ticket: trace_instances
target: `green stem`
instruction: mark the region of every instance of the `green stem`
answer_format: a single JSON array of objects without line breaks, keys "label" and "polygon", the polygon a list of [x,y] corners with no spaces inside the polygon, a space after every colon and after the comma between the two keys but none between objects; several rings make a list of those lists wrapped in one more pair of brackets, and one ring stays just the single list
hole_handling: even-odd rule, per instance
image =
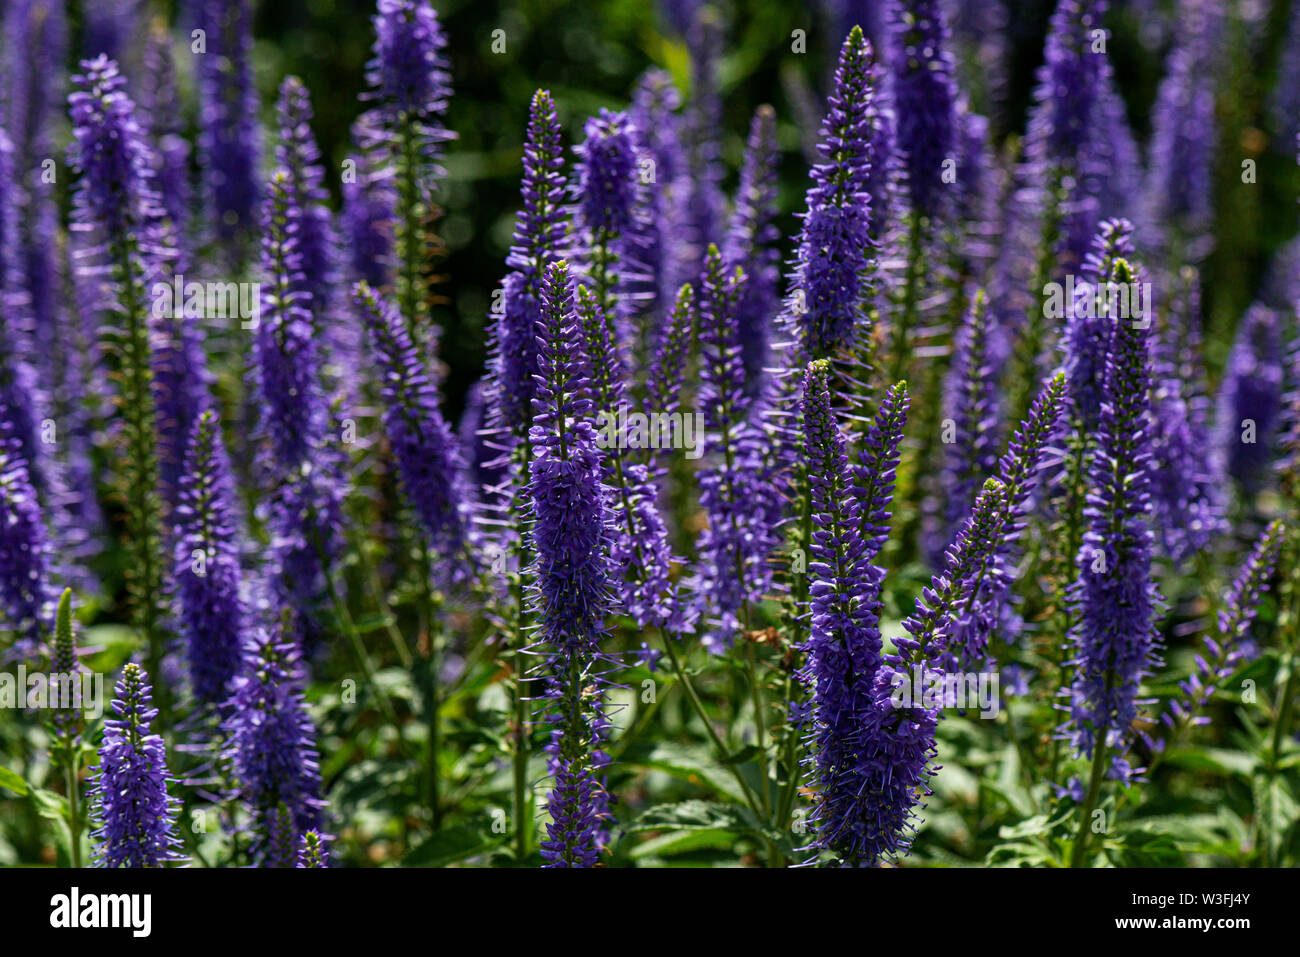
[{"label": "green stem", "polygon": [[78,761],[75,750],[71,750],[66,768],[67,794],[69,817],[70,845],[69,849],[71,866],[78,869],[83,866],[81,856],[79,798]]},{"label": "green stem", "polygon": [[1082,807],[1079,824],[1071,854],[1070,868],[1078,868],[1083,864],[1090,833],[1089,824],[1098,800],[1106,766],[1106,761],[1109,755],[1109,747],[1105,730],[1095,748],[1089,789]]}]

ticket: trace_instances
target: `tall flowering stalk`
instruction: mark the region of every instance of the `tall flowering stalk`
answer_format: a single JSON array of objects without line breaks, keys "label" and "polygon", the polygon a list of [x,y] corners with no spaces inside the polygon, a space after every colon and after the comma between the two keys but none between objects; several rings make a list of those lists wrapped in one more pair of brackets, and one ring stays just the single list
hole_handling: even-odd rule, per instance
[{"label": "tall flowering stalk", "polygon": [[100,825],[92,833],[97,840],[96,861],[103,867],[160,867],[183,859],[176,849],[181,845],[174,828],[180,802],[168,794],[167,785],[174,781],[167,768],[163,739],[150,728],[159,711],[152,706],[152,691],[147,673],[133,662],[125,665],[116,686],[112,709],[116,718],[107,720],[91,793],[96,800],[96,817]]},{"label": "tall flowering stalk", "polygon": [[270,524],[279,566],[275,580],[280,599],[297,614],[299,633],[305,640],[316,633],[311,607],[328,584],[329,564],[338,547],[342,481],[339,450],[332,443],[329,428],[329,412],[320,383],[318,350],[312,329],[298,243],[296,199],[288,172],[279,170],[271,176],[264,208],[261,270],[263,274],[261,314],[254,343],[257,384],[262,402],[262,421],[267,440],[267,463],[271,487]]},{"label": "tall flowering stalk", "polygon": [[298,849],[296,867],[305,869],[329,867],[329,859],[328,848],[323,837],[315,830],[307,830],[301,837]]},{"label": "tall flowering stalk", "polygon": [[148,294],[154,279],[163,275],[167,253],[152,184],[152,162],[116,64],[103,57],[83,63],[83,73],[73,77],[75,90],[70,96],[74,138],[68,160],[80,177],[74,201],[74,228],[92,234],[96,243],[87,257],[108,269],[102,288],[105,307],[117,317],[118,328],[111,332],[106,349],[120,356],[115,374],[125,450],[121,465],[126,487],[127,534],[131,559],[125,567],[135,623],[148,642],[148,673],[158,675],[163,661],[161,515],[158,486],[157,412],[153,393]]},{"label": "tall flowering stalk", "polygon": [[585,356],[567,264],[562,261],[548,267],[542,301],[532,443],[537,452],[531,464],[532,542],[535,554],[533,608],[538,620],[540,644],[546,653],[546,719],[550,729],[548,769],[553,781],[547,807],[551,819],[541,849],[548,866],[594,866],[604,838],[609,810],[601,772],[608,759],[600,749],[607,732],[599,667],[604,657],[600,648],[610,596],[608,488],[602,483],[602,460],[591,419],[589,359]]},{"label": "tall flowering stalk", "polygon": [[373,20],[376,36],[366,74],[375,108],[368,129],[374,135],[370,147],[395,174],[395,223],[396,289],[399,307],[413,341],[428,353],[438,334],[428,314],[427,258],[439,247],[431,226],[434,211],[433,192],[442,172],[440,162],[444,144],[455,137],[443,124],[451,89],[445,58],[446,36],[429,0],[380,0]]},{"label": "tall flowering stalk", "polygon": [[[1137,713],[1138,686],[1157,660],[1158,633],[1155,620],[1161,600],[1151,576],[1150,479],[1147,441],[1150,371],[1145,323],[1115,316],[1111,331],[1099,428],[1098,451],[1089,468],[1089,494],[1084,516],[1088,524],[1078,558],[1079,576],[1075,594],[1078,622],[1071,634],[1074,675],[1068,694],[1069,721],[1066,729],[1076,750],[1093,761],[1092,776],[1080,816],[1080,828],[1072,853],[1072,866],[1079,866],[1085,858],[1089,820],[1111,760],[1123,758]],[[1117,282],[1130,282],[1133,274],[1126,260],[1116,261],[1113,271]],[[1124,774],[1126,766],[1117,760],[1116,773]]]},{"label": "tall flowering stalk", "polygon": [[749,608],[763,596],[771,579],[766,558],[778,543],[768,487],[764,487],[764,442],[750,418],[736,310],[745,279],[741,273],[725,274],[722,258],[716,246],[709,249],[697,299],[698,333],[701,349],[701,382],[698,400],[712,443],[707,465],[699,472],[699,497],[709,523],[698,543],[700,562],[697,592],[703,611],[716,617],[716,624],[705,637],[706,644],[716,652],[729,647],[740,629],[749,630]]},{"label": "tall flowering stalk", "polygon": [[491,464],[499,465],[506,481],[485,491],[486,505],[495,511],[494,547],[514,559],[507,571],[511,590],[502,621],[514,659],[512,758],[515,831],[516,860],[526,858],[532,830],[532,793],[527,783],[529,753],[533,747],[527,725],[527,690],[522,654],[529,641],[524,573],[532,561],[528,536],[522,533],[518,518],[527,511],[528,469],[533,458],[530,432],[536,383],[538,322],[548,268],[561,254],[566,232],[568,200],[560,122],[550,92],[538,89],[532,98],[524,145],[521,202],[507,264],[511,271],[503,285],[502,307],[493,314],[488,343],[487,445],[498,454]]},{"label": "tall flowering stalk", "polygon": [[199,28],[205,31],[205,51],[198,57],[199,125],[199,153],[206,202],[213,211],[214,232],[230,265],[237,268],[244,263],[257,223],[257,212],[261,194],[258,174],[262,139],[257,123],[258,99],[252,73],[252,12],[249,0],[202,0],[199,9]]},{"label": "tall flowering stalk", "polygon": [[184,642],[194,698],[210,708],[226,701],[230,682],[238,670],[240,651],[245,637],[246,617],[240,592],[241,576],[238,534],[234,510],[236,503],[229,460],[221,439],[219,418],[213,410],[205,410],[193,425],[182,479],[176,518],[174,582],[178,603],[179,629]]},{"label": "tall flowering stalk", "polygon": [[256,865],[266,867],[294,867],[299,834],[320,828],[322,821],[321,785],[314,729],[301,688],[301,664],[295,643],[272,630],[259,628],[247,639],[241,651],[241,670],[233,681],[224,724],[229,737],[228,755],[238,786],[238,794],[251,815],[252,838],[251,857]]}]

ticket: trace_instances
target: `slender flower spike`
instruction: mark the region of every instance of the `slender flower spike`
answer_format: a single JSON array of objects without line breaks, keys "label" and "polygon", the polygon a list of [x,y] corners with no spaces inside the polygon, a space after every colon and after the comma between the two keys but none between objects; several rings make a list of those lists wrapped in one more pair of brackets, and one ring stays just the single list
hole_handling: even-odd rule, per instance
[{"label": "slender flower spike", "polygon": [[[321,786],[314,729],[299,682],[300,662],[295,644],[266,629],[259,629],[244,643],[240,673],[233,682],[225,722],[230,742],[228,754],[238,785],[240,797],[252,815],[253,841],[252,858],[261,867],[294,867],[299,834],[320,827],[322,815]],[[288,811],[288,821],[280,820],[280,807]]]},{"label": "slender flower spike", "polygon": [[723,251],[723,260],[731,267],[740,267],[747,278],[737,308],[748,395],[756,395],[768,362],[769,323],[779,310],[780,255],[777,244],[780,236],[775,220],[778,212],[777,193],[780,154],[776,138],[776,116],[771,106],[763,105],[756,110],[751,125],[734,211]]},{"label": "slender flower spike", "polygon": [[[1150,370],[1145,323],[1116,316],[1112,325],[1099,427],[1098,451],[1089,468],[1089,492],[1083,516],[1088,523],[1078,560],[1080,570],[1075,599],[1078,623],[1071,637],[1075,678],[1069,693],[1069,735],[1078,753],[1091,758],[1096,748],[1108,748],[1115,758],[1121,758],[1137,714],[1137,693],[1140,682],[1156,661],[1158,640],[1155,617],[1160,601],[1151,573],[1150,484],[1147,442]],[[1131,283],[1133,274],[1126,260],[1116,260],[1113,270],[1116,282]]]},{"label": "slender flower spike", "polygon": [[213,211],[215,229],[233,263],[241,262],[244,245],[254,229],[260,195],[259,178],[260,132],[257,124],[258,100],[252,70],[252,13],[249,0],[201,0],[199,24],[205,32],[206,51],[198,57],[200,106],[199,115],[199,148],[207,203]]},{"label": "slender flower spike", "polygon": [[1281,314],[1257,302],[1245,313],[1229,356],[1226,372],[1220,389],[1215,450],[1220,462],[1220,473],[1230,475],[1248,492],[1253,492],[1263,480],[1274,455],[1275,439],[1281,417],[1284,382]]},{"label": "slender flower spike", "polygon": [[1255,545],[1228,593],[1224,606],[1219,612],[1217,635],[1204,637],[1204,652],[1196,657],[1196,670],[1179,685],[1186,698],[1173,700],[1161,719],[1171,730],[1170,742],[1187,726],[1208,724],[1210,719],[1202,713],[1213,697],[1218,686],[1255,655],[1256,649],[1249,639],[1250,630],[1259,610],[1261,598],[1271,582],[1283,544],[1284,528],[1281,520],[1275,520],[1265,530]]},{"label": "slender flower spike", "polygon": [[298,849],[297,868],[328,868],[328,851],[324,840],[316,830],[308,830],[301,837]]},{"label": "slender flower spike", "polygon": [[194,698],[208,706],[226,701],[230,683],[238,668],[246,621],[240,594],[239,546],[234,511],[236,502],[228,458],[221,440],[219,419],[212,409],[202,412],[191,431],[188,455],[181,481],[180,503],[176,513],[176,551],[175,576],[180,630],[185,646]]},{"label": "slender flower spike", "polygon": [[1101,224],[1091,250],[1084,262],[1085,282],[1076,287],[1075,301],[1070,304],[1064,338],[1065,359],[1064,364],[1069,383],[1073,417],[1081,431],[1089,433],[1095,430],[1100,410],[1106,370],[1107,349],[1114,320],[1105,307],[1109,290],[1118,288],[1113,266],[1118,259],[1133,256],[1132,225],[1126,220],[1107,220]]},{"label": "slender flower spike", "polygon": [[[72,591],[66,588],[60,598],[56,618],[55,633],[50,656],[50,671],[53,676],[77,677],[79,670],[76,639],[72,615]],[[59,701],[50,701],[55,708],[52,723],[55,741],[51,747],[51,754],[55,764],[71,761],[83,724],[79,701],[63,701],[61,695]],[[74,699],[79,693],[77,685],[72,685]],[[71,705],[65,708],[62,704]]]},{"label": "slender flower spike", "polygon": [[41,511],[29,479],[26,461],[20,452],[17,440],[8,435],[6,409],[0,405],[0,602],[4,615],[4,631],[16,635],[24,652],[35,650],[43,639],[49,602],[49,559]]},{"label": "slender flower spike", "polygon": [[949,45],[949,32],[939,0],[896,0],[888,6],[891,13],[889,61],[893,78],[893,94],[897,118],[896,143],[905,164],[912,208],[919,215],[933,216],[943,208],[948,191],[942,179],[946,160],[955,162],[957,92],[953,76],[955,68]]},{"label": "slender flower spike", "polygon": [[982,579],[977,580],[967,600],[959,610],[954,625],[952,652],[940,665],[947,670],[974,671],[985,670],[989,639],[998,627],[1005,627],[1009,639],[1011,630],[1020,626],[1009,608],[1017,555],[1016,544],[1023,529],[1034,490],[1054,439],[1058,434],[1066,401],[1066,378],[1063,372],[1053,377],[1037,395],[1025,420],[1020,424],[999,464],[999,476],[1007,489],[1008,513],[1006,524],[998,538]]},{"label": "slender flower spike", "polygon": [[814,167],[794,268],[793,285],[787,303],[787,317],[811,359],[865,342],[870,330],[866,309],[871,290],[875,243],[870,237],[872,195],[868,194],[872,157],[874,98],[871,45],[856,26],[843,44],[819,149],[824,160]]},{"label": "slender flower spike", "polygon": [[890,530],[890,511],[897,468],[900,458],[900,446],[910,404],[906,382],[899,382],[887,390],[863,443],[855,469],[855,481],[862,506],[860,511],[861,531],[866,548],[865,554],[869,560],[879,553],[888,539]]},{"label": "slender flower spike", "polygon": [[999,414],[996,375],[990,351],[995,330],[990,329],[993,320],[988,311],[984,290],[976,291],[967,321],[958,331],[948,375],[944,409],[944,462],[937,487],[938,497],[944,501],[942,506],[932,505],[928,546],[933,559],[938,560],[970,506],[983,479],[995,473],[997,467]]},{"label": "slender flower spike", "polygon": [[147,674],[135,663],[127,663],[117,684],[112,709],[117,718],[106,720],[103,742],[98,751],[100,760],[91,790],[96,801],[99,826],[92,834],[98,841],[97,860],[104,867],[158,867],[182,859],[176,849],[181,844],[174,831],[179,802],[167,793],[167,784],[174,780],[168,772],[162,737],[150,731],[150,724],[157,715]]},{"label": "slender flower spike", "polygon": [[418,517],[431,549],[444,559],[456,555],[466,535],[465,505],[468,493],[463,486],[464,467],[457,439],[441,412],[436,393],[397,309],[363,281],[354,288],[354,300],[367,328],[383,375],[384,425],[396,459],[406,497]]},{"label": "slender flower spike", "polygon": [[609,806],[601,772],[608,759],[599,748],[607,732],[599,667],[610,583],[608,550],[610,543],[609,489],[602,483],[602,463],[592,422],[591,387],[567,263],[559,261],[547,268],[538,338],[538,368],[532,443],[537,453],[531,464],[532,545],[535,552],[533,605],[539,624],[539,644],[547,657],[543,667],[547,682],[545,718],[551,729],[548,768],[553,782],[547,805],[551,819],[540,851],[548,867],[594,866],[604,839]]}]

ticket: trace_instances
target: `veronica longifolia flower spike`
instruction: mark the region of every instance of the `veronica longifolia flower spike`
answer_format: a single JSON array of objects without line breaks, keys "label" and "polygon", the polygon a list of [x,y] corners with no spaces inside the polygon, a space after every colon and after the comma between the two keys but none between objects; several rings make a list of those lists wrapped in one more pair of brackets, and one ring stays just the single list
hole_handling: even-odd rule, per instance
[{"label": "veronica longifolia flower spike", "polygon": [[229,683],[237,671],[245,630],[245,612],[241,601],[239,551],[234,510],[236,502],[227,454],[222,443],[218,416],[209,409],[201,414],[192,429],[176,515],[176,554],[175,575],[180,631],[184,640],[194,696],[202,703],[213,706],[227,699]]},{"label": "veronica longifolia flower spike", "polygon": [[[928,550],[935,565],[942,560],[943,551],[969,508],[982,481],[996,471],[998,457],[999,406],[997,377],[990,357],[991,321],[983,289],[976,291],[967,320],[958,331],[948,374],[944,407],[944,459],[935,494],[929,497]],[[953,434],[945,434],[950,426]]]},{"label": "veronica longifolia flower spike", "polygon": [[889,62],[893,78],[893,96],[897,115],[896,144],[905,164],[912,208],[917,214],[931,216],[941,211],[948,189],[942,181],[944,161],[954,158],[956,117],[955,108],[957,93],[953,77],[954,65],[949,46],[949,33],[939,0],[895,0],[890,5],[890,37]]},{"label": "veronica longifolia flower spike", "polygon": [[700,568],[697,592],[706,611],[718,616],[718,626],[704,640],[716,652],[728,646],[745,619],[747,606],[764,596],[772,576],[766,560],[778,542],[775,515],[780,508],[773,500],[773,485],[765,476],[763,436],[750,420],[744,386],[744,369],[734,312],[745,277],[739,274],[726,275],[718,248],[710,247],[697,298],[699,340],[701,344],[701,383],[698,400],[712,444],[710,462],[699,474],[699,498],[709,522],[699,541]]},{"label": "veronica longifolia flower spike", "polygon": [[86,274],[98,282],[104,278],[99,265],[108,266],[108,281],[102,284],[107,307],[117,314],[121,332],[110,345],[120,354],[118,403],[126,446],[122,464],[127,490],[127,533],[133,559],[126,565],[135,621],[148,638],[150,665],[157,674],[162,660],[162,638],[158,624],[164,614],[160,606],[163,559],[161,553],[161,507],[158,495],[157,422],[152,380],[149,317],[152,308],[145,294],[163,274],[170,252],[151,184],[152,161],[115,63],[102,57],[83,64],[84,74],[74,77],[75,90],[69,97],[75,139],[69,150],[70,164],[81,175],[74,200],[74,228],[91,233],[97,243]]},{"label": "veronica longifolia flower spike", "polygon": [[104,738],[98,752],[100,760],[91,791],[96,801],[99,826],[92,834],[98,841],[96,854],[99,865],[107,867],[158,867],[182,859],[176,850],[181,844],[174,831],[179,802],[167,794],[167,784],[173,780],[167,769],[163,738],[149,729],[158,712],[152,705],[152,692],[147,674],[135,663],[127,663],[117,684],[112,709],[116,717],[105,722]]},{"label": "veronica longifolia flower spike", "polygon": [[465,510],[467,491],[463,486],[464,467],[457,439],[441,412],[437,395],[396,308],[363,282],[354,287],[354,300],[367,328],[381,369],[384,401],[383,421],[400,473],[403,489],[423,528],[428,544],[436,555],[451,559],[463,545],[466,533]]},{"label": "veronica longifolia flower spike", "polygon": [[772,107],[764,105],[757,109],[752,121],[734,211],[723,251],[723,259],[730,267],[740,267],[747,278],[736,310],[746,374],[746,389],[751,396],[757,393],[768,361],[769,322],[779,311],[780,252],[776,245],[780,235],[776,225],[779,152],[776,140],[776,117]]},{"label": "veronica longifolia flower spike", "polygon": [[[1088,524],[1078,558],[1080,571],[1075,595],[1078,623],[1071,637],[1075,678],[1070,690],[1069,736],[1078,752],[1092,758],[1095,748],[1110,748],[1113,756],[1121,758],[1136,714],[1138,685],[1156,661],[1158,638],[1155,617],[1161,601],[1151,574],[1151,554],[1149,454],[1145,434],[1149,426],[1149,360],[1145,325],[1130,319],[1113,320],[1099,425],[1098,452],[1089,468],[1089,493],[1083,516]],[[1133,274],[1127,262],[1118,259],[1113,270],[1116,282],[1130,282]]]},{"label": "veronica longifolia flower spike", "polygon": [[199,145],[206,200],[213,212],[213,225],[233,265],[242,261],[242,249],[255,226],[260,192],[259,178],[260,132],[257,124],[258,102],[252,71],[252,15],[249,0],[201,0],[199,23],[205,33],[206,51],[198,57],[200,106],[199,115]]},{"label": "veronica longifolia flower spike", "polygon": [[1188,726],[1208,724],[1210,719],[1202,713],[1213,697],[1217,688],[1245,663],[1255,657],[1257,650],[1249,639],[1250,629],[1258,613],[1261,599],[1272,579],[1284,541],[1284,528],[1281,520],[1275,520],[1264,530],[1229,591],[1223,608],[1218,613],[1218,634],[1204,637],[1204,651],[1195,658],[1196,670],[1179,685],[1186,699],[1174,699],[1161,719],[1170,729],[1170,744]]},{"label": "veronica longifolia flower spike", "polygon": [[540,849],[548,867],[594,866],[604,839],[608,806],[601,773],[607,759],[599,747],[607,734],[598,667],[610,582],[608,489],[602,484],[602,462],[591,420],[591,389],[567,264],[561,261],[547,267],[538,340],[538,368],[532,443],[537,452],[531,464],[532,544],[536,554],[534,608],[538,618],[540,644],[546,655],[547,721],[551,728],[548,769],[553,781],[547,805],[551,820]]},{"label": "veronica longifolia flower spike", "polygon": [[0,601],[4,614],[4,631],[14,633],[25,651],[35,650],[43,639],[49,602],[49,571],[45,529],[36,495],[29,480],[26,462],[15,439],[8,434],[5,408],[0,405]]},{"label": "veronica longifolia flower spike", "polygon": [[277,820],[281,806],[286,809],[295,835],[320,827],[323,805],[320,799],[320,778],[314,729],[299,682],[300,665],[296,646],[268,629],[260,629],[247,640],[242,650],[241,670],[234,680],[227,710],[226,727],[230,737],[229,756],[238,785],[240,798],[252,814],[253,843],[252,858],[261,867],[293,867],[295,862],[296,836],[285,839],[283,822]]},{"label": "veronica longifolia flower spike", "polygon": [[301,837],[297,854],[297,868],[328,868],[328,850],[324,840],[316,830],[308,830]]},{"label": "veronica longifolia flower spike", "polygon": [[1094,432],[1100,412],[1107,359],[1107,350],[1114,319],[1102,305],[1112,284],[1117,282],[1113,272],[1115,260],[1133,255],[1131,223],[1122,219],[1102,222],[1084,266],[1085,282],[1076,287],[1075,299],[1069,306],[1064,337],[1065,367],[1069,384],[1073,416],[1083,432]]},{"label": "veronica longifolia flower spike", "polygon": [[822,124],[821,161],[813,170],[787,306],[787,318],[809,358],[823,357],[865,342],[870,331],[866,308],[871,289],[875,242],[869,237],[872,198],[868,192],[872,153],[874,99],[871,46],[856,27],[842,45],[828,114]]},{"label": "veronica longifolia flower spike", "polygon": [[1231,476],[1249,493],[1253,493],[1263,480],[1274,454],[1274,442],[1281,412],[1284,381],[1281,318],[1278,312],[1257,303],[1251,306],[1241,321],[1220,389],[1216,427],[1215,451],[1221,463],[1221,472]]}]

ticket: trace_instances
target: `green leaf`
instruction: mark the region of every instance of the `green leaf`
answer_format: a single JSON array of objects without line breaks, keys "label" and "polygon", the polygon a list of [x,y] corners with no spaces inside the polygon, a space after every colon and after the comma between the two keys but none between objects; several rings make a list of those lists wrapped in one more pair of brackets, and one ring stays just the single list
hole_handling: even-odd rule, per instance
[{"label": "green leaf", "polygon": [[0,766],[0,786],[21,796],[28,794],[29,789],[27,784],[20,775],[10,769]]},{"label": "green leaf", "polygon": [[659,805],[647,808],[624,829],[630,833],[641,831],[691,831],[724,830],[736,835],[748,836],[772,842],[788,854],[792,853],[788,836],[757,820],[748,807],[700,800],[689,800],[682,802]]},{"label": "green leaf", "polygon": [[494,835],[477,826],[460,826],[439,831],[406,854],[402,861],[402,866],[440,867],[490,852],[504,841],[505,835]]},{"label": "green leaf", "polygon": [[735,844],[736,835],[730,831],[719,829],[710,829],[692,830],[677,830],[654,837],[638,845],[631,850],[630,857],[637,860],[649,857],[659,857],[663,858],[703,850],[728,850]]}]

